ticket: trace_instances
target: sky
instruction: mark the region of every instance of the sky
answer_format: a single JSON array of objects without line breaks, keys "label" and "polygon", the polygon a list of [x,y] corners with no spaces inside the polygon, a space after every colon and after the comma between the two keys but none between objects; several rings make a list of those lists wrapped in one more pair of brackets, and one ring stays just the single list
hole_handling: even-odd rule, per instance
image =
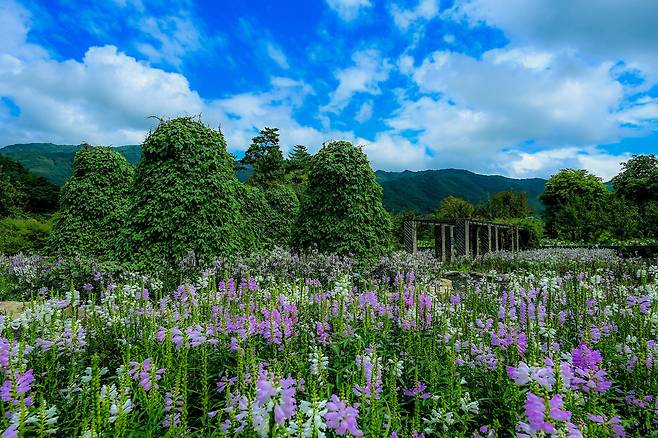
[{"label": "sky", "polygon": [[223,130],[231,152],[240,156],[256,133],[265,126],[280,128],[283,153],[302,143],[316,152],[325,141],[344,139],[362,145],[374,168],[392,171],[455,168],[514,177],[547,177],[564,167],[584,168],[607,180],[619,172],[621,163],[634,154],[658,152],[658,0],[412,0],[196,1],[106,0],[97,2],[62,0],[0,0],[0,145],[30,142],[117,145],[141,143],[160,117],[199,116],[208,125]]}]

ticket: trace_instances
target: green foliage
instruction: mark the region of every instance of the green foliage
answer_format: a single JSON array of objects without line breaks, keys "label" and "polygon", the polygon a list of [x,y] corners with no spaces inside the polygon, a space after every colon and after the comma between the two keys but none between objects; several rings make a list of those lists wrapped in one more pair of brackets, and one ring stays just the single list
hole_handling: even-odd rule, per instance
[{"label": "green foliage", "polygon": [[248,245],[247,249],[252,251],[264,248],[268,246],[268,228],[267,226],[271,216],[271,212],[263,190],[259,187],[246,184],[238,184],[236,192],[236,196],[240,209],[240,213],[244,218],[246,222],[244,238]]},{"label": "green foliage", "polygon": [[390,219],[382,204],[382,188],[378,183],[366,156],[361,149],[344,140],[327,143],[313,158],[310,167],[308,188],[303,198],[297,227],[294,234],[296,245],[302,248],[308,248],[316,244],[320,251],[336,253],[340,255],[353,254],[359,260],[371,259],[384,253],[389,246]]},{"label": "green foliage", "polygon": [[6,217],[20,212],[24,206],[25,202],[25,195],[20,184],[11,181],[8,176],[4,174],[0,174],[0,217]]},{"label": "green foliage", "polygon": [[73,173],[61,190],[60,199],[61,210],[54,220],[53,229],[48,244],[49,251],[58,255],[70,256],[78,254],[103,259],[111,257],[128,205],[128,199],[134,175],[134,169],[124,157],[109,147],[92,147],[87,145],[76,153],[73,168]]},{"label": "green foliage", "polygon": [[286,174],[285,179],[287,184],[291,186],[298,196],[303,194],[306,188],[308,181],[308,173],[310,166],[312,156],[304,145],[295,145],[293,150],[286,161]]},{"label": "green foliage", "polygon": [[526,217],[522,218],[510,218],[496,221],[519,227],[519,232],[522,248],[536,248],[540,246],[544,233],[544,224],[541,219],[534,217]]},{"label": "green foliage", "polygon": [[189,117],[184,117],[162,122],[146,139],[143,145],[143,159],[138,167],[120,250],[121,260],[126,260],[139,269],[155,269],[173,264],[192,251],[201,259],[210,259],[220,255],[230,255],[250,246],[249,236],[245,229],[246,223],[240,213],[240,206],[236,198],[239,183],[235,177],[232,157],[227,153],[225,140],[222,134]]},{"label": "green foliage", "polygon": [[533,211],[531,207],[529,207],[527,193],[523,192],[514,192],[510,190],[494,193],[490,199],[476,208],[479,216],[488,219],[500,219],[523,218],[532,215]]},{"label": "green foliage", "polygon": [[265,194],[270,211],[270,217],[267,223],[268,230],[266,234],[268,247],[276,246],[287,247],[291,245],[292,233],[293,229],[300,210],[300,204],[297,195],[291,188],[281,185],[268,189]]},{"label": "green foliage", "polygon": [[608,189],[599,177],[594,176],[585,170],[564,169],[551,177],[546,184],[546,190],[540,197],[545,205],[546,232],[550,237],[564,240],[593,242],[597,241],[605,230],[605,210],[609,195]]},{"label": "green foliage", "polygon": [[645,236],[643,237],[658,237],[658,226],[656,210],[658,210],[658,158],[654,155],[634,155],[629,161],[623,164],[623,169],[612,181],[617,196],[625,201],[625,207],[632,207],[636,209],[638,217],[632,222],[635,226],[636,231],[633,237]]},{"label": "green foliage", "polygon": [[[10,145],[0,149],[0,154],[19,162],[28,170],[35,175],[43,177],[60,188],[70,176],[72,172],[73,162],[75,155],[84,145],[59,145],[48,143],[30,143],[28,144],[20,144]],[[131,164],[135,165],[141,160],[141,148],[137,145],[129,145],[112,148],[116,151],[122,154]]]},{"label": "green foliage", "polygon": [[30,172],[18,162],[4,156],[0,156],[0,217],[9,215],[13,212],[23,211],[36,214],[51,213],[57,209],[58,205],[59,188],[42,177],[37,176]]},{"label": "green foliage", "polygon": [[5,218],[0,220],[0,254],[4,254],[11,255],[19,253],[28,254],[35,254],[43,252],[46,246],[53,224],[49,221],[39,221],[33,218]]},{"label": "green foliage", "polygon": [[413,210],[406,210],[399,213],[396,212],[390,213],[391,227],[391,233],[390,240],[396,249],[404,249],[404,222],[410,220],[414,219],[419,215]]},{"label": "green foliage", "polygon": [[622,164],[622,171],[616,176],[612,180],[615,191],[618,195],[636,206],[640,206],[650,202],[658,201],[658,158],[654,155],[634,155],[631,159]]},{"label": "green foliage", "polygon": [[279,137],[278,128],[271,128],[265,127],[260,133],[252,139],[252,143],[246,151],[244,157],[239,161],[243,166],[248,165],[252,166],[254,170],[253,174],[249,177],[248,183],[254,185],[266,188],[283,183],[285,172],[285,162],[279,144]]},{"label": "green foliage", "polygon": [[463,199],[452,196],[448,196],[441,201],[435,213],[435,218],[444,220],[466,218],[472,218],[475,213],[475,207],[471,204]]}]

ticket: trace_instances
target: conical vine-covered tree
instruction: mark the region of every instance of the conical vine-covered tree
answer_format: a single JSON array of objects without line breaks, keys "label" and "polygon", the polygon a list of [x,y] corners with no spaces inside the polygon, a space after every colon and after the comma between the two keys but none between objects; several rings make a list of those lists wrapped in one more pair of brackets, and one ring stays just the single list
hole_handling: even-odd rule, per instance
[{"label": "conical vine-covered tree", "polygon": [[234,173],[232,156],[226,151],[226,144],[222,133],[208,127],[199,121],[187,116],[162,122],[146,139],[143,145],[143,158],[137,169],[131,204],[124,231],[120,250],[121,258],[140,270],[170,266],[192,251],[201,259],[209,260],[220,255],[233,254],[246,246],[245,224],[236,197],[238,182]]},{"label": "conical vine-covered tree", "polygon": [[112,258],[114,247],[128,207],[128,200],[134,176],[134,168],[121,154],[108,147],[93,147],[86,145],[75,154],[72,174],[64,185],[60,193],[60,212],[54,222],[48,246],[51,253],[65,256],[80,255],[103,259]]},{"label": "conical vine-covered tree", "polygon": [[360,260],[372,259],[384,253],[389,246],[390,217],[384,208],[382,202],[383,191],[377,180],[366,155],[357,147],[346,141],[337,141],[326,144],[313,158],[310,165],[308,186],[301,205],[298,223],[294,235],[294,240],[299,247],[306,248],[316,245],[320,251],[341,254],[352,254]]}]

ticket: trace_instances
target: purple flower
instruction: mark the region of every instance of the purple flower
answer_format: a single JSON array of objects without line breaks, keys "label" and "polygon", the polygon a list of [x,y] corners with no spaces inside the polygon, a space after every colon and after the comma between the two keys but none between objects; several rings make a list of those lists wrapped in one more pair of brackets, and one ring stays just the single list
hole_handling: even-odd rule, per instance
[{"label": "purple flower", "polygon": [[549,413],[550,417],[557,421],[564,422],[570,420],[571,416],[571,412],[563,409],[564,404],[563,401],[563,396],[560,394],[556,394],[550,399],[549,404],[550,409]]},{"label": "purple flower", "polygon": [[158,388],[157,381],[161,379],[162,375],[165,371],[165,369],[159,369],[152,371],[151,358],[146,358],[143,363],[131,362],[128,364],[132,367],[129,373],[133,380],[138,380],[140,385],[145,391],[149,392],[152,387]]},{"label": "purple flower", "polygon": [[18,431],[16,425],[12,424],[2,433],[2,438],[16,438],[20,435],[18,435]]},{"label": "purple flower", "polygon": [[419,381],[410,389],[403,388],[403,395],[410,397],[419,397],[423,399],[429,398],[432,395],[424,390],[428,387],[426,385]]},{"label": "purple flower", "polygon": [[537,396],[530,391],[527,395],[527,399],[525,405],[525,410],[528,420],[531,432],[536,432],[541,431],[552,434],[555,432],[555,427],[549,422],[545,420],[545,410],[546,408],[544,399]]},{"label": "purple flower", "polygon": [[359,413],[358,404],[350,406],[343,401],[340,400],[337,395],[333,394],[329,402],[327,402],[326,407],[328,412],[324,414],[324,417],[327,422],[327,426],[335,430],[338,436],[343,436],[348,432],[354,436],[357,437],[363,436],[363,432],[358,429],[357,418]]}]

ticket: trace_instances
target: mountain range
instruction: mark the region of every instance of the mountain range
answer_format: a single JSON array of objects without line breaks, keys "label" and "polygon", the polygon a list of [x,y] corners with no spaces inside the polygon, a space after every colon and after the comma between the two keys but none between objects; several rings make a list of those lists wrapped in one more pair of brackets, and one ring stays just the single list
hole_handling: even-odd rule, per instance
[{"label": "mountain range", "polygon": [[[543,192],[546,180],[541,178],[517,179],[494,175],[483,175],[460,169],[435,170],[393,172],[378,170],[376,176],[384,190],[384,205],[390,211],[398,212],[409,209],[415,210],[420,213],[427,213],[435,210],[442,199],[450,195],[459,197],[474,203],[485,201],[494,193],[506,190],[527,193],[529,205],[539,212],[544,208],[538,196]],[[60,187],[71,174],[74,155],[83,145],[58,145],[50,143],[12,144],[0,149],[0,153],[19,162],[31,172],[38,176],[42,176]],[[141,160],[141,149],[139,145],[116,146],[117,151],[124,155],[129,162],[135,165]],[[248,176],[249,171],[242,171],[237,174],[239,180],[244,181]]]}]

